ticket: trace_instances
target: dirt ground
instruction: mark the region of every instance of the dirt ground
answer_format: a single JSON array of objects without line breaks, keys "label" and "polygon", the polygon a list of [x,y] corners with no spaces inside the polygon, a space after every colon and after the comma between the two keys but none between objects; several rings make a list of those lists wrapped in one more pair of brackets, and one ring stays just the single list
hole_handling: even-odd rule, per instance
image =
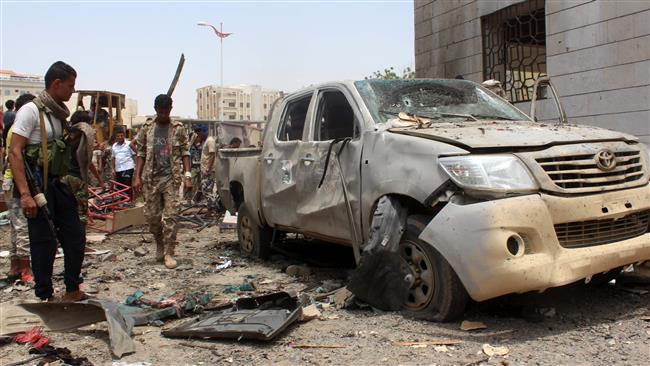
[{"label": "dirt ground", "polygon": [[[650,296],[630,293],[610,284],[600,287],[577,284],[536,294],[510,296],[479,304],[471,303],[463,319],[483,322],[488,328],[469,332],[458,329],[461,321],[438,324],[406,318],[398,313],[385,313],[366,308],[337,310],[333,307],[322,311],[322,318],[294,324],[272,342],[186,340],[164,338],[160,331],[187,321],[182,319],[168,321],[163,327],[146,326],[133,328],[137,351],[118,360],[110,355],[106,322],[63,333],[47,332],[55,346],[69,348],[75,356],[85,356],[95,365],[146,362],[152,365],[256,365],[260,364],[371,365],[650,365]],[[179,235],[181,244],[178,249],[179,268],[170,271],[153,260],[154,244],[141,242],[143,237],[137,233],[112,235],[100,244],[91,245],[96,249],[109,249],[117,256],[115,261],[102,261],[96,256],[87,256],[84,269],[85,285],[100,291],[95,296],[121,303],[137,289],[141,289],[147,298],[155,299],[178,290],[211,292],[217,298],[230,299],[241,295],[224,293],[224,285],[241,283],[245,276],[254,275],[258,285],[256,292],[244,292],[242,296],[285,290],[304,291],[314,296],[314,289],[324,280],[345,281],[350,271],[351,253],[336,247],[322,247],[305,252],[306,242],[295,244],[285,254],[277,254],[267,262],[249,260],[240,256],[234,231],[211,227],[199,232],[189,228],[182,229]],[[29,358],[27,346],[12,343],[0,347],[0,364],[4,365]],[[394,342],[441,340],[463,341],[458,345],[442,347],[400,346]],[[305,278],[294,278],[283,272],[289,264],[306,264],[310,266],[312,274]],[[33,291],[5,291],[0,293],[3,302],[34,299]],[[482,350],[484,344],[507,348],[508,355],[488,357]],[[220,255],[233,259],[234,267],[217,271],[214,264]],[[0,231],[1,250],[9,250],[9,226],[1,226]],[[337,346],[341,348],[294,348],[291,344]],[[133,250],[143,246],[150,250],[145,257],[136,257]],[[8,258],[0,261],[0,273],[8,271]],[[62,277],[56,276],[55,285],[60,292],[64,289]],[[55,273],[62,272],[63,260],[57,259]],[[531,317],[542,309],[545,315]]]}]

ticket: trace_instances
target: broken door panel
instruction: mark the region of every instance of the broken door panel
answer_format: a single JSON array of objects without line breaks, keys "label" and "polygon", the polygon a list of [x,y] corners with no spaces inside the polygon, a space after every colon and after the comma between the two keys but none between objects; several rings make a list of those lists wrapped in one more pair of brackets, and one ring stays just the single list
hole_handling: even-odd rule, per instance
[{"label": "broken door panel", "polygon": [[300,158],[300,150],[305,143],[303,139],[305,127],[310,116],[310,110],[312,94],[307,94],[287,101],[277,131],[269,131],[265,139],[265,148],[261,158],[261,171],[262,209],[267,220],[277,225],[289,227],[298,227],[298,218],[296,214],[296,196],[297,192],[296,183],[296,168]]},{"label": "broken door panel", "polygon": [[[315,117],[308,132],[308,142],[302,147],[299,165],[296,170],[298,181],[298,202],[297,213],[300,220],[299,224],[302,231],[351,242],[355,240],[347,205],[351,208],[353,224],[357,233],[361,233],[359,208],[360,188],[360,163],[362,144],[359,134],[360,118],[357,107],[351,103],[352,97],[346,96],[345,88],[329,87],[319,91],[314,113]],[[348,196],[346,202],[343,183]]]}]

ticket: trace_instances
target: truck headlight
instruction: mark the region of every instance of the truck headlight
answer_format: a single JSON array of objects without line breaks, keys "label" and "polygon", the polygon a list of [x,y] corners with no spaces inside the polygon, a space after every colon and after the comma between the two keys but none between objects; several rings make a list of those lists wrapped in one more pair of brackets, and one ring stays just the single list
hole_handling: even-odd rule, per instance
[{"label": "truck headlight", "polygon": [[472,155],[448,157],[439,158],[439,164],[443,169],[458,186],[468,190],[485,191],[504,193],[524,193],[538,191],[538,185],[525,165],[515,156],[502,154],[504,155]]}]

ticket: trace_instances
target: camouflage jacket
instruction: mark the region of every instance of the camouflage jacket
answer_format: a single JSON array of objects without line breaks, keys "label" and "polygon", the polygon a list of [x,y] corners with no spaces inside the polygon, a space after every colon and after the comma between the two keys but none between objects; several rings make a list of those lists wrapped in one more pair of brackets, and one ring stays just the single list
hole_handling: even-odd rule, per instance
[{"label": "camouflage jacket", "polygon": [[[190,141],[186,130],[182,123],[172,119],[169,130],[172,150],[171,165],[172,178],[176,184],[181,184],[183,177],[183,171],[182,158],[189,155]],[[144,159],[144,164],[141,178],[142,184],[151,183],[154,166],[154,131],[155,121],[149,121],[144,124],[138,132],[135,139],[137,156]]]}]

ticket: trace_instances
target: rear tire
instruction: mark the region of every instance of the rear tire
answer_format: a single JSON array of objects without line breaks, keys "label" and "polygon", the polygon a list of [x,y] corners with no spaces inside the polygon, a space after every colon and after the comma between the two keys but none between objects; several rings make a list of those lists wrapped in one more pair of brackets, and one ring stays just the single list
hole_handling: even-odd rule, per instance
[{"label": "rear tire", "polygon": [[406,314],[416,318],[439,322],[454,320],[463,314],[469,298],[465,288],[452,268],[442,255],[431,245],[418,238],[430,220],[430,217],[414,215],[408,217],[405,232],[400,240],[399,249],[401,257],[408,263],[414,278],[403,305],[403,310]]},{"label": "rear tire", "polygon": [[244,203],[242,203],[238,211],[237,225],[238,239],[242,254],[248,257],[263,259],[267,259],[270,255],[271,251],[272,229],[268,227],[259,225],[257,222],[257,218],[253,215]]}]

